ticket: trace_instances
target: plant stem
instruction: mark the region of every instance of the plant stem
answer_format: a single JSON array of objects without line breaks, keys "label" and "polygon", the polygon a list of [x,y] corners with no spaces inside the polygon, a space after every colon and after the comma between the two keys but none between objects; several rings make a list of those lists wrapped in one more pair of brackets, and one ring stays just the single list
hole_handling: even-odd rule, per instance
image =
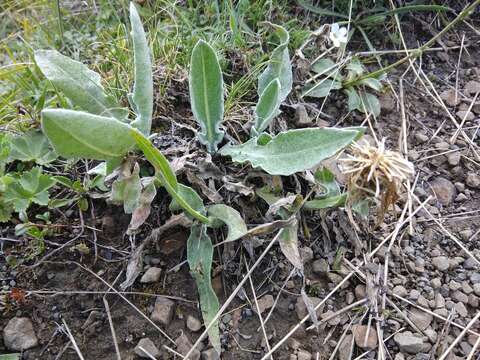
[{"label": "plant stem", "polygon": [[442,30],[422,46],[412,51],[410,54],[394,63],[353,80],[344,84],[345,87],[353,86],[363,80],[369,78],[375,78],[404,63],[419,56],[437,40],[461,21],[480,4],[480,0],[476,0],[468,6],[451,22]]}]

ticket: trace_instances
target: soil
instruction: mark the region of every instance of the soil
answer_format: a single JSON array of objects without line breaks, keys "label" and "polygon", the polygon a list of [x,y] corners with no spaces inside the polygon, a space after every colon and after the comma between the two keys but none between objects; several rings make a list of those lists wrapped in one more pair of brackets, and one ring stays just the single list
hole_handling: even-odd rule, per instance
[{"label": "soil", "polygon": [[[129,220],[119,207],[107,206],[100,200],[93,201],[95,209],[84,214],[84,234],[71,245],[87,244],[88,254],[77,247],[67,246],[39,264],[40,259],[77,235],[80,227],[76,214],[57,219],[55,223],[77,226],[70,233],[63,231],[50,239],[42,256],[25,262],[15,269],[2,264],[1,273],[3,290],[8,294],[0,323],[2,329],[12,317],[29,317],[32,321],[40,345],[23,353],[23,359],[78,359],[63,328],[67,325],[86,359],[116,359],[115,347],[103,298],[107,299],[122,359],[138,359],[133,350],[141,338],[149,337],[161,352],[159,359],[175,358],[164,346],[176,347],[144,318],[150,318],[157,296],[168,296],[176,302],[173,319],[167,326],[159,325],[174,341],[184,332],[193,344],[202,331],[193,332],[186,327],[186,320],[189,315],[201,320],[195,283],[186,265],[171,271],[185,259],[185,245],[188,231],[180,227],[172,229],[145,252],[144,267],[155,266],[162,268],[160,282],[142,285],[138,279],[123,295],[131,304],[108,289],[111,284],[118,292],[133,243],[137,246],[156,228],[169,219],[168,196],[160,192],[155,201],[152,214],[140,234],[130,238],[125,235]],[[369,310],[362,323],[379,321],[386,347],[392,359],[437,359],[462,330],[436,317],[430,319],[423,310],[420,316],[427,322],[421,342],[427,346],[416,354],[399,346],[393,334],[415,331],[402,315],[412,316],[416,304],[436,314],[451,314],[453,321],[463,327],[479,312],[479,266],[451,238],[450,233],[480,260],[479,219],[480,204],[479,161],[462,135],[450,142],[456,128],[446,111],[427,94],[425,88],[411,71],[403,80],[409,159],[415,164],[414,192],[421,202],[432,196],[426,207],[438,224],[422,209],[413,217],[411,234],[408,226],[402,228],[391,250],[388,286],[384,288],[374,281],[385,261],[386,245],[360,270],[368,276],[367,287],[359,275],[353,277],[326,301],[322,314],[336,312],[369,295]],[[248,191],[265,183],[260,172],[226,163],[224,159],[214,156],[213,163],[222,174],[229,174],[228,183],[208,177],[207,157],[195,141],[185,82],[173,86],[155,113],[172,114],[157,118],[155,124],[163,132],[155,145],[168,150],[171,161],[187,153],[194,154],[182,171],[182,180],[189,184],[187,173],[212,184],[225,201],[241,211],[250,227],[263,222],[267,206]],[[348,262],[356,264],[365,259],[356,251],[354,234],[343,209],[322,213],[304,213],[302,226],[311,232],[300,231],[299,241],[305,262],[306,291],[309,296],[323,299],[349,271],[345,265],[339,268],[335,264],[340,248]],[[464,32],[470,46],[460,54],[458,50],[427,52],[422,59],[422,69],[440,94],[458,87],[459,104],[447,108],[459,124],[458,110],[467,110],[475,93],[467,93],[469,81],[480,81],[480,37],[466,27],[442,39],[445,46],[459,45],[461,38],[457,35]],[[275,245],[252,275],[257,298],[281,293],[271,317],[265,326],[271,347],[284,337],[299,321],[296,309],[303,281],[297,274],[286,282],[292,267]],[[261,359],[267,349],[254,304],[250,284],[246,282],[243,289],[220,320],[223,359]],[[347,340],[351,339],[350,321],[358,323],[366,309],[358,306],[327,322],[322,322],[318,330],[307,330],[304,324],[272,357],[278,359],[329,359],[345,331]],[[255,239],[248,239],[217,248],[213,269],[215,289],[222,304],[246,273],[245,263],[251,265],[272,238],[273,234]],[[398,101],[390,90],[381,98],[382,114],[372,125],[378,139],[387,138],[387,148],[398,149],[402,126],[402,118]],[[407,197],[403,194],[396,207],[398,211],[389,213],[381,227],[358,233],[363,252],[371,252],[395,227]],[[322,120],[332,126],[346,114],[344,102],[340,96],[328,102],[324,110],[330,116]],[[454,349],[448,359],[466,359],[477,337],[469,332]],[[402,314],[389,305],[384,318],[377,314],[370,295],[372,290],[378,291],[378,300],[384,291]],[[464,123],[465,134],[472,139],[478,151],[479,102],[472,109],[473,118]],[[284,193],[293,192],[298,188],[305,194],[305,182],[292,178],[282,178]],[[4,253],[20,258],[27,244],[4,242]],[[284,122],[290,128],[295,126],[292,107],[285,107],[284,113],[275,126],[281,128]],[[361,114],[349,114],[341,125],[359,125],[366,118]],[[402,67],[387,76],[398,95]],[[330,269],[328,273],[313,272],[313,263],[326,258]],[[421,32],[408,32],[411,38],[407,40],[413,49],[422,36],[428,39],[430,34]],[[345,340],[335,358],[348,359],[349,349]],[[94,253],[92,226],[103,231],[97,231],[98,257]],[[447,257],[447,269],[439,270],[435,258]],[[368,350],[359,343],[354,348],[352,359]],[[375,348],[363,358],[377,358],[378,345],[375,341]],[[222,231],[211,234],[215,242],[222,242]],[[480,333],[480,325],[477,321],[469,330]],[[3,229],[3,236],[11,236],[12,226]],[[245,134],[236,121],[228,125]],[[0,353],[8,352],[0,339]],[[439,293],[445,301],[444,305],[437,303]],[[309,100],[317,108],[322,101]],[[144,316],[140,315],[130,304],[135,305]],[[200,192],[199,184],[190,184]],[[397,58],[386,57],[391,63]],[[209,347],[205,339],[204,350]]]}]

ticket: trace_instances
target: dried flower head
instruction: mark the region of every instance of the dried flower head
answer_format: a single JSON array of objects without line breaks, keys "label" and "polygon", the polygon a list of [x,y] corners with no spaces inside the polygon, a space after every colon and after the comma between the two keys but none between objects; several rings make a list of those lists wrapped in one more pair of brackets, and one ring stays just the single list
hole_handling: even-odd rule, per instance
[{"label": "dried flower head", "polygon": [[340,159],[342,163],[342,170],[344,174],[348,175],[348,189],[351,196],[351,201],[357,201],[366,197],[373,197],[375,201],[380,201],[378,219],[383,220],[384,213],[390,205],[393,205],[398,198],[398,190],[414,173],[414,169],[413,164],[404,158],[400,153],[385,149],[385,139],[383,139],[377,146],[373,146],[366,141],[357,142],[352,144],[350,148],[350,154],[347,154],[346,158]]}]

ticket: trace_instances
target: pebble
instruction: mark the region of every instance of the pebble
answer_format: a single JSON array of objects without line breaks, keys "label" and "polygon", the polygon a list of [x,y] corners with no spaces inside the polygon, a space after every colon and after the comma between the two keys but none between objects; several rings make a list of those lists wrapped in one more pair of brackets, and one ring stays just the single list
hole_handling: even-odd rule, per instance
[{"label": "pebble", "polygon": [[154,283],[159,281],[160,279],[161,272],[161,268],[154,267],[150,267],[143,275],[140,280],[141,283]]},{"label": "pebble", "polygon": [[467,174],[466,181],[467,186],[471,187],[472,188],[480,188],[480,175],[474,172],[470,172]]},{"label": "pebble", "polygon": [[404,286],[400,285],[398,285],[394,287],[392,291],[393,291],[393,295],[394,294],[401,297],[406,297],[408,293]]},{"label": "pebble", "polygon": [[[154,358],[158,358],[161,354],[159,350],[150,338],[142,338],[134,349],[135,354],[142,358],[152,359],[151,358],[152,355]],[[141,348],[142,348],[149,353],[148,354],[144,352]]]},{"label": "pebble", "polygon": [[366,289],[364,285],[360,284],[356,286],[354,290],[355,296],[357,300],[361,300],[365,298],[366,296]]},{"label": "pebble", "polygon": [[351,358],[350,353],[352,348],[352,344],[354,340],[352,335],[350,334],[346,336],[345,337],[340,345],[338,353],[339,357],[339,360],[350,360]]},{"label": "pebble", "polygon": [[425,134],[418,132],[414,134],[416,141],[420,144],[427,142],[430,138]]},{"label": "pebble", "polygon": [[454,307],[455,307],[456,312],[462,317],[467,317],[468,313],[467,309],[463,303],[461,302],[457,302],[459,303],[456,303]]},{"label": "pebble", "polygon": [[319,260],[315,260],[312,264],[312,269],[314,273],[321,275],[325,275],[327,274],[329,270],[329,266],[327,261],[324,259],[317,259]]},{"label": "pebble", "polygon": [[299,250],[302,260],[304,264],[309,262],[312,260],[313,260],[314,255],[313,250],[309,247],[303,247],[299,249]]},{"label": "pebble", "polygon": [[470,96],[474,95],[478,92],[480,92],[480,82],[473,80],[471,80],[466,83],[464,87],[464,91],[466,95]]},{"label": "pebble", "polygon": [[[271,308],[274,304],[274,299],[272,295],[268,294],[269,295],[265,295],[261,298],[257,300],[260,313],[261,314],[266,310]],[[257,309],[255,306],[255,310]]]},{"label": "pebble", "polygon": [[465,119],[467,121],[469,121],[474,120],[475,116],[474,115],[471,111],[463,110],[461,110],[456,112],[457,117],[462,121]]},{"label": "pebble", "polygon": [[423,331],[429,327],[433,319],[432,315],[426,312],[416,308],[412,308],[409,313],[408,317],[419,329]]},{"label": "pebble", "polygon": [[172,319],[174,311],[175,306],[175,302],[167,298],[161,297],[157,297],[155,304],[154,309],[151,315],[152,321],[159,323],[165,326],[169,325]]},{"label": "pebble", "polygon": [[[177,349],[176,349],[180,354],[185,355],[189,352],[193,345],[187,336],[183,333],[175,340],[175,342]],[[201,355],[199,350],[195,348],[189,356],[189,359],[194,360],[199,360]]]},{"label": "pebble", "polygon": [[[295,307],[295,311],[297,316],[300,321],[302,319],[309,314],[306,306],[302,298],[303,297],[298,297],[296,301]],[[321,301],[322,300],[316,297],[309,297],[309,298],[313,305],[314,306],[318,305]],[[320,317],[323,311],[323,306],[319,306],[321,307],[317,310],[317,316]]]},{"label": "pebble", "polygon": [[470,276],[470,281],[473,283],[471,284],[476,284],[480,283],[480,273],[476,272],[477,273],[472,273]]},{"label": "pebble", "polygon": [[440,94],[440,98],[445,101],[446,104],[452,107],[458,105],[460,102],[460,95],[456,96],[455,91],[454,89],[449,89],[444,91]]},{"label": "pebble", "polygon": [[433,288],[433,289],[437,289],[441,287],[441,280],[438,278],[434,278],[433,280],[432,278],[431,284]]},{"label": "pebble", "polygon": [[441,271],[445,271],[448,270],[449,266],[449,259],[445,256],[439,256],[432,259],[432,263],[434,266],[436,268]]},{"label": "pebble", "polygon": [[426,352],[431,348],[430,344],[424,342],[423,338],[415,335],[408,331],[402,333],[398,333],[394,336],[394,340],[400,349],[400,351],[411,354],[417,354],[422,352]]},{"label": "pebble", "polygon": [[449,153],[445,156],[447,156],[447,160],[450,165],[455,166],[459,164],[461,159],[461,155],[460,151],[456,151],[454,152]]},{"label": "pebble", "polygon": [[451,204],[454,199],[456,195],[456,188],[452,182],[442,177],[436,177],[430,184],[432,190],[434,195],[442,205],[447,206]]},{"label": "pebble", "polygon": [[300,349],[297,353],[297,360],[311,360],[312,358],[312,354],[309,352],[305,350]]},{"label": "pebble", "polygon": [[220,357],[214,348],[211,348],[206,350],[201,353],[201,359],[204,360],[220,360]]},{"label": "pebble", "polygon": [[33,325],[30,319],[25,317],[14,317],[8,322],[3,331],[3,338],[5,346],[7,349],[15,351],[21,351],[29,349],[34,347],[38,345],[38,340],[34,330]]},{"label": "pebble", "polygon": [[187,328],[193,332],[196,332],[200,330],[202,326],[200,320],[195,317],[191,315],[188,315],[187,317],[186,324]]},{"label": "pebble", "polygon": [[468,303],[468,296],[462,292],[458,290],[452,293],[452,299],[458,302],[460,302],[466,304]]},{"label": "pebble", "polygon": [[475,294],[475,295],[480,296],[480,283],[475,283],[477,284],[473,284],[473,290]]},{"label": "pebble", "polygon": [[409,296],[411,300],[417,300],[419,298],[420,294],[420,292],[418,290],[414,289],[412,289]]},{"label": "pebble", "polygon": [[[370,349],[375,349],[377,346],[377,333],[375,329],[371,326],[361,325],[355,325],[353,328],[353,333],[356,345],[361,348]],[[368,338],[367,336],[368,333]]]},{"label": "pebble", "polygon": [[435,308],[441,308],[445,307],[445,300],[441,293],[437,293],[435,296]]}]

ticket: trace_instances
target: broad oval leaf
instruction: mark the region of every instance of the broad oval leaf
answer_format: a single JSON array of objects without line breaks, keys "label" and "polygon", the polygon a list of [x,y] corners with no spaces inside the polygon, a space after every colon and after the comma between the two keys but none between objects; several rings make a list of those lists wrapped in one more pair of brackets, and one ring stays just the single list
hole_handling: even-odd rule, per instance
[{"label": "broad oval leaf", "polygon": [[280,92],[281,86],[280,82],[277,77],[267,86],[260,96],[257,104],[255,110],[255,123],[253,128],[252,126],[252,132],[254,136],[262,132],[266,129],[273,118],[278,115],[279,111],[280,101]]},{"label": "broad oval leaf", "polygon": [[220,154],[231,157],[233,161],[241,163],[248,161],[254,167],[260,167],[268,173],[272,175],[289,175],[312,168],[323,160],[333,155],[348,145],[362,133],[363,129],[308,128],[291,130],[281,133],[274,137],[266,145],[258,145],[256,137],[243,144],[234,146],[228,145],[220,150]]},{"label": "broad oval leaf", "polygon": [[268,62],[267,68],[264,71],[259,77],[258,82],[258,94],[261,95],[267,87],[274,79],[278,78],[281,84],[280,95],[279,99],[281,104],[286,99],[292,88],[293,80],[292,68],[288,49],[289,39],[289,34],[287,30],[281,26],[267,22],[266,23],[274,28],[276,34],[280,41],[280,43],[273,51]]},{"label": "broad oval leaf", "polygon": [[198,136],[202,144],[206,145],[209,152],[215,152],[225,133],[218,128],[223,119],[224,107],[222,72],[215,52],[206,41],[199,40],[195,46],[192,52],[190,67],[189,86],[191,106],[195,118],[201,127],[201,131]]},{"label": "broad oval leaf", "polygon": [[[206,225],[195,225],[191,227],[191,232],[187,244],[187,260],[192,274],[195,279],[199,295],[200,303],[203,317],[206,327],[212,322],[220,307],[218,299],[213,289],[211,281],[211,271],[213,256],[213,246],[210,237],[206,234]],[[212,345],[220,355],[221,348],[218,321],[208,330],[209,339]]]},{"label": "broad oval leaf", "polygon": [[53,161],[57,158],[57,154],[51,148],[48,139],[39,131],[33,130],[21,135],[10,138],[10,149],[8,161],[18,160],[23,161],[33,161],[40,165],[44,165]]},{"label": "broad oval leaf", "polygon": [[66,158],[71,158],[76,157],[99,160],[108,160],[122,157],[134,146],[135,142],[130,133],[132,128],[128,125],[113,118],[100,116],[78,111],[62,109],[46,109],[42,111],[42,127],[43,131],[49,139],[57,153]]},{"label": "broad oval leaf", "polygon": [[120,119],[124,119],[128,114],[128,110],[119,106],[111,97],[106,94],[104,89],[101,84],[101,79],[99,74],[91,70],[83,64],[59,53],[57,50],[37,50],[35,53],[35,60],[38,66],[47,79],[51,81],[55,87],[62,91],[72,102],[83,110],[95,114]]},{"label": "broad oval leaf", "polygon": [[367,86],[374,90],[379,91],[381,91],[383,87],[383,86],[379,80],[375,78],[365,78],[360,81],[360,84],[366,85]]},{"label": "broad oval leaf", "polygon": [[137,116],[135,120],[131,123],[132,126],[139,129],[144,135],[149,136],[151,129],[153,107],[153,87],[152,66],[149,48],[143,26],[133,1],[130,4],[130,19],[132,30],[132,35],[134,50],[134,58],[135,80],[132,97],[135,112]]},{"label": "broad oval leaf", "polygon": [[358,110],[366,114],[371,113],[376,117],[380,116],[381,108],[380,103],[377,97],[374,95],[370,93],[366,92],[359,92],[359,94],[361,102],[358,108]]},{"label": "broad oval leaf", "polygon": [[307,86],[304,90],[302,97],[306,97],[305,96],[321,98],[328,96],[332,90],[337,90],[342,88],[342,83],[337,81],[325,78],[319,82],[311,86]]},{"label": "broad oval leaf", "polygon": [[310,210],[319,210],[334,207],[339,207],[344,205],[347,198],[347,193],[342,194],[330,196],[329,196],[319,199],[314,199],[306,202],[304,206],[305,209]]},{"label": "broad oval leaf", "polygon": [[239,239],[247,233],[247,228],[245,223],[242,217],[238,211],[226,205],[222,204],[216,204],[208,207],[208,214],[211,221],[212,226],[217,226],[216,221],[217,219],[222,223],[226,224],[228,228],[228,235],[225,241],[233,241]]}]

